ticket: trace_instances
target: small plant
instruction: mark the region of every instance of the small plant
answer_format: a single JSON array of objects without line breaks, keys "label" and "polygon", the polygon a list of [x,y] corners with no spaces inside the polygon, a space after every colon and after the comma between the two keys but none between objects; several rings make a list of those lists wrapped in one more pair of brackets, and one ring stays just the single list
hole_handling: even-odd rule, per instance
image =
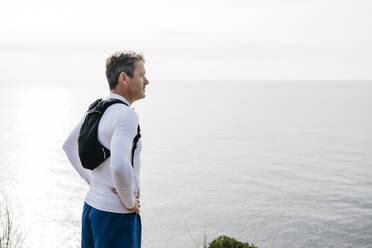
[{"label": "small plant", "polygon": [[208,247],[209,248],[257,248],[254,244],[244,243],[236,240],[236,239],[225,236],[221,236],[211,242]]},{"label": "small plant", "polygon": [[21,235],[22,234],[19,234],[13,223],[8,205],[9,204],[5,204],[5,207],[0,205],[0,248],[21,248],[23,243],[23,239]]}]

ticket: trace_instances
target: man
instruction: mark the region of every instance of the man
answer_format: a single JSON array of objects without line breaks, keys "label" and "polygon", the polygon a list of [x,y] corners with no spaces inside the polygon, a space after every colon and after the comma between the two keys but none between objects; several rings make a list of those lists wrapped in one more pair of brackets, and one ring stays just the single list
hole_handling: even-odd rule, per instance
[{"label": "man", "polygon": [[105,110],[99,122],[98,129],[98,141],[111,152],[110,157],[92,171],[83,168],[79,157],[78,146],[79,134],[84,118],[75,128],[68,137],[63,146],[69,160],[77,172],[91,186],[85,198],[82,217],[82,238],[81,242],[82,248],[139,248],[141,244],[141,238],[140,199],[139,169],[140,165],[140,155],[142,143],[140,138],[133,154],[132,147],[134,138],[137,134],[138,117],[134,110],[129,106],[134,102],[145,97],[145,86],[150,83],[145,76],[144,58],[142,54],[131,51],[123,51],[115,53],[106,60],[106,75],[111,93],[106,99],[117,99],[127,104],[113,104]]}]

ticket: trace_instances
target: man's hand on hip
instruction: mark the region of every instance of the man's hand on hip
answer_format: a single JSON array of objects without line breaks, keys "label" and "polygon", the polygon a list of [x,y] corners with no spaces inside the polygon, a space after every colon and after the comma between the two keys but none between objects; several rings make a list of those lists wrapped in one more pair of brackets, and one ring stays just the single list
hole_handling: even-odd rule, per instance
[{"label": "man's hand on hip", "polygon": [[135,197],[135,206],[133,208],[129,209],[131,212],[134,212],[138,214],[140,213],[140,202],[138,194],[135,193],[134,195]]},{"label": "man's hand on hip", "polygon": [[[135,199],[135,206],[132,208],[127,210],[131,210],[129,211],[134,212],[138,214],[140,213],[140,204],[139,195],[136,193],[134,193]],[[116,195],[119,197],[119,196],[115,188],[111,188],[111,191]]]}]

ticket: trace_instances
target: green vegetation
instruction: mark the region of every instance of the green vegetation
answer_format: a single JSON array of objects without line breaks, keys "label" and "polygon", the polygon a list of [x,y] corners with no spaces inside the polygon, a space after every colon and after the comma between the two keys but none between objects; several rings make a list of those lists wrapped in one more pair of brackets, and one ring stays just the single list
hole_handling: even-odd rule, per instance
[{"label": "green vegetation", "polygon": [[19,234],[16,228],[13,223],[9,209],[7,204],[6,203],[4,207],[0,205],[0,248],[21,248],[23,243],[23,239],[21,235],[22,234]]},{"label": "green vegetation", "polygon": [[254,244],[244,243],[236,240],[236,239],[225,236],[221,236],[211,242],[208,247],[209,248],[257,248]]}]

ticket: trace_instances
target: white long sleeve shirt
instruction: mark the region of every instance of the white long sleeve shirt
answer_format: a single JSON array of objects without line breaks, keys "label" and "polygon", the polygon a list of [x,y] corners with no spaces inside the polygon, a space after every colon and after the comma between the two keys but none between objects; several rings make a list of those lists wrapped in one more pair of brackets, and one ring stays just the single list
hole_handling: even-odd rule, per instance
[{"label": "white long sleeve shirt", "polygon": [[[139,178],[140,168],[140,155],[142,147],[142,142],[140,138],[133,156],[133,168],[131,162],[131,151],[134,137],[137,135],[138,117],[133,109],[123,104],[114,104],[106,109],[99,123],[98,130],[98,139],[101,144],[110,150],[111,156],[99,166],[91,171],[82,167],[78,152],[78,141],[79,133],[83,120],[74,128],[64,143],[63,148],[70,162],[79,174],[90,186],[89,190],[85,198],[85,202],[91,206],[99,210],[117,213],[131,213],[129,209],[135,206],[134,192],[140,195],[140,182]],[[123,97],[117,94],[111,93],[107,98],[113,98],[121,100],[129,105],[129,102]],[[118,193],[119,197],[112,192],[110,188],[115,188]]]}]

